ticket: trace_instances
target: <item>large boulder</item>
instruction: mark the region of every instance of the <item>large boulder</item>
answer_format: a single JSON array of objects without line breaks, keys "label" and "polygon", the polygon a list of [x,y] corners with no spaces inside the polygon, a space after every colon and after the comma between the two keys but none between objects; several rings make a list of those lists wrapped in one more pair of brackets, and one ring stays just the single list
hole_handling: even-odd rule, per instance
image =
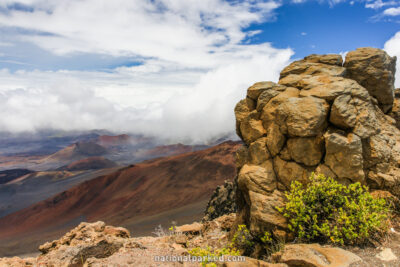
[{"label": "large boulder", "polygon": [[273,169],[272,160],[265,162],[264,166],[250,165],[244,165],[238,175],[238,187],[244,191],[250,191],[262,193],[271,192],[275,190],[276,186],[276,180],[275,173]]},{"label": "large boulder", "polygon": [[338,132],[329,132],[325,135],[326,151],[325,160],[325,164],[339,177],[343,179],[349,179],[354,182],[364,182],[365,176],[363,168],[362,141],[360,137],[352,133],[346,134],[342,132],[336,131]]},{"label": "large boulder", "polygon": [[282,133],[291,136],[301,136],[299,137],[315,136],[323,132],[327,125],[327,117],[329,109],[329,106],[325,100],[311,96],[310,97],[298,98],[297,97],[289,98],[279,106],[275,120],[280,127]]},{"label": "large boulder", "polygon": [[[238,209],[237,224],[247,224],[255,235],[267,230],[273,232],[277,229],[285,230],[285,220],[275,209],[284,199],[281,193],[289,188],[293,181],[307,183],[311,172],[322,173],[344,183],[359,182],[372,188],[389,191],[395,196],[400,197],[400,132],[397,128],[400,124],[400,101],[394,98],[394,71],[395,60],[379,49],[364,48],[348,53],[344,64],[341,55],[313,55],[292,63],[282,71],[278,83],[268,82],[256,83],[248,89],[246,99],[239,102],[235,109],[236,120],[240,137],[244,140],[245,146],[237,152],[238,182],[237,197]],[[400,98],[400,91],[396,95]]]},{"label": "large boulder", "polygon": [[321,160],[324,153],[324,145],[322,137],[307,137],[303,138],[299,137],[297,138],[291,138],[287,141],[287,145],[291,158],[298,163],[303,164],[307,166],[314,166],[319,164]]},{"label": "large boulder", "polygon": [[332,247],[322,247],[318,244],[290,244],[285,246],[283,250],[274,254],[273,257],[278,262],[287,264],[290,267],[300,266],[315,267],[346,267],[353,266],[352,264],[356,263],[360,264],[362,260],[361,258],[353,253],[340,248]]},{"label": "large boulder", "polygon": [[346,75],[347,77],[356,81],[365,88],[367,89],[371,96],[376,98],[378,101],[380,106],[384,112],[387,112],[392,106],[394,98],[394,80],[396,68],[396,57],[390,57],[387,53],[382,50],[374,48],[358,48],[357,50],[349,52],[346,56],[344,66],[347,70]]}]

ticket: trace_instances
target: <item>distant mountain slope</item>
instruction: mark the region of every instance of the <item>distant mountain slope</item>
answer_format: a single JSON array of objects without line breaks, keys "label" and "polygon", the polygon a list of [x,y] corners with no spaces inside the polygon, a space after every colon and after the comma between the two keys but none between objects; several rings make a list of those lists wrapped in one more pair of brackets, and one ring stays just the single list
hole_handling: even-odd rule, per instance
[{"label": "distant mountain slope", "polygon": [[107,152],[106,148],[94,142],[77,142],[53,154],[46,158],[46,160],[53,161],[51,160],[60,161],[71,161],[79,159],[84,157],[95,156],[100,156],[106,154]]},{"label": "distant mountain slope", "polygon": [[49,130],[43,130],[35,132],[16,133],[2,132],[0,130],[0,155],[7,156],[42,156],[52,154],[69,145],[76,142],[96,140],[99,136],[110,135],[109,131],[100,130],[86,131],[71,131]]},{"label": "distant mountain slope", "polygon": [[[135,233],[143,231],[143,228],[155,227],[161,220],[156,218],[159,213],[171,212],[179,222],[180,217],[191,216],[191,218],[200,219],[206,203],[216,186],[221,184],[226,180],[232,180],[236,173],[235,160],[234,154],[240,144],[236,142],[226,142],[219,145],[203,150],[170,157],[151,160],[124,168],[111,174],[102,176],[83,183],[44,201],[0,219],[0,255],[6,253],[15,244],[22,240],[26,246],[15,248],[14,254],[32,251],[36,244],[43,243],[44,239],[51,239],[56,237],[68,228],[77,224],[81,221],[91,221],[102,220],[115,225],[122,225],[128,227]],[[136,219],[147,222],[143,225],[135,223]],[[187,206],[198,208],[183,209]]]},{"label": "distant mountain slope", "polygon": [[99,169],[112,168],[118,166],[116,163],[103,157],[90,157],[81,160],[75,161],[65,166],[59,168],[58,170],[76,171],[83,170],[90,170]]},{"label": "distant mountain slope", "polygon": [[0,184],[4,184],[22,176],[32,173],[33,171],[26,169],[12,169],[10,170],[0,171]]},{"label": "distant mountain slope", "polygon": [[153,137],[148,137],[140,135],[132,135],[122,134],[118,135],[104,134],[99,134],[102,132],[90,132],[86,134],[81,133],[74,136],[72,132],[67,136],[59,135],[53,135],[33,136],[17,135],[15,136],[5,135],[0,132],[0,170],[17,169],[29,169],[35,171],[44,171],[55,170],[70,163],[90,157],[103,157],[120,165],[128,165],[154,158],[175,155],[195,151],[209,147],[209,145],[188,145],[178,144],[160,145],[164,142]]},{"label": "distant mountain slope", "polygon": [[141,150],[136,152],[135,155],[138,158],[148,159],[152,158],[161,157],[171,156],[181,154],[195,151],[203,149],[205,149],[209,146],[201,145],[186,145],[178,143],[178,144],[165,145],[159,146],[153,147],[155,148]]},{"label": "distant mountain slope", "polygon": [[83,182],[100,176],[114,172],[119,169],[117,168],[119,167],[107,169],[82,171],[50,171],[36,172],[25,175],[12,180],[5,184],[0,184],[0,218],[9,214],[30,206],[31,205],[49,198]]},{"label": "distant mountain slope", "polygon": [[131,144],[134,141],[133,138],[126,134],[122,134],[120,135],[113,136],[111,135],[104,135],[100,136],[95,140],[97,144],[98,144],[104,147],[109,147],[125,145]]}]

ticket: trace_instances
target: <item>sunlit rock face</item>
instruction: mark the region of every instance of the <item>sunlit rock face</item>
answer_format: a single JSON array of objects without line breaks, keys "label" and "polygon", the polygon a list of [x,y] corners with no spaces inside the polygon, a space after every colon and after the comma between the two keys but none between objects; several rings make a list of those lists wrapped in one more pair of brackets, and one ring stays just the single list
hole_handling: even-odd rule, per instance
[{"label": "sunlit rock face", "polygon": [[400,132],[398,128],[400,121],[399,103],[395,93],[394,80],[396,58],[388,56],[383,50],[371,48],[360,48],[348,53],[344,62],[341,55],[312,55],[291,64],[281,71],[279,83],[259,82],[248,88],[246,99],[240,101],[235,108],[237,133],[245,144],[237,153],[238,176],[237,181],[238,217],[239,223],[246,223],[255,235],[267,230],[279,235],[285,235],[286,221],[276,210],[284,201],[283,191],[287,190],[294,180],[306,182],[312,172],[323,173],[343,183],[359,182],[373,188],[386,190],[400,197]]}]

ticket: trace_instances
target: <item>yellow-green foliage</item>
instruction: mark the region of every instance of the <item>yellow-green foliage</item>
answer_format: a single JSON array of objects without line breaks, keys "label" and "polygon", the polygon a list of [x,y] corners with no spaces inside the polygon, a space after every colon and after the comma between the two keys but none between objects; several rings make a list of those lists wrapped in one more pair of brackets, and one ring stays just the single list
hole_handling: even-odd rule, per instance
[{"label": "yellow-green foliage", "polygon": [[201,266],[206,267],[216,267],[217,265],[213,262],[208,259],[211,259],[218,258],[224,255],[239,256],[240,256],[240,252],[234,248],[229,248],[215,249],[210,247],[202,248],[197,247],[190,250],[189,249],[189,254],[192,256],[201,257],[204,259],[201,264]]},{"label": "yellow-green foliage", "polygon": [[254,245],[253,238],[250,232],[247,228],[246,225],[238,225],[238,228],[234,235],[232,240],[231,247],[235,247],[239,249],[247,250],[252,248]]},{"label": "yellow-green foliage", "polygon": [[290,191],[286,193],[287,201],[283,208],[277,209],[288,219],[289,225],[289,229],[302,241],[321,241],[345,244],[360,244],[364,242],[373,235],[380,233],[387,229],[387,225],[389,208],[384,199],[374,199],[368,191],[367,187],[363,186],[359,183],[350,184],[349,186],[342,185],[332,178],[326,178],[323,174],[318,175],[312,174],[310,178],[310,182],[307,187],[296,181],[292,183]]},{"label": "yellow-green foliage", "polygon": [[272,236],[270,232],[266,231],[262,237],[260,239],[262,243],[267,244],[272,243],[273,241]]}]

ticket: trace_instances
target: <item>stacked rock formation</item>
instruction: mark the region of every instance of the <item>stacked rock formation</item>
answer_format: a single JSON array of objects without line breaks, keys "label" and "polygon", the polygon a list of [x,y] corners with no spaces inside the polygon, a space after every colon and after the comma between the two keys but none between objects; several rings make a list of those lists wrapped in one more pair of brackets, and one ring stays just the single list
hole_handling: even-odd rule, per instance
[{"label": "stacked rock formation", "polygon": [[395,126],[400,124],[396,119],[397,110],[392,108],[395,99],[394,80],[396,58],[388,56],[384,51],[372,48],[361,48],[348,53],[344,63],[341,55],[312,55],[291,64],[281,72],[279,83],[259,82],[248,88],[246,99],[240,101],[235,108],[237,133],[246,144],[237,152],[238,178],[238,197],[239,223],[246,223],[255,235],[269,230],[279,237],[286,237],[286,220],[276,210],[275,206],[281,206],[284,200],[283,191],[287,190],[293,181],[307,182],[308,178],[312,172],[323,173],[343,183],[359,182],[372,188],[386,190],[397,196],[400,196],[400,132]]}]

